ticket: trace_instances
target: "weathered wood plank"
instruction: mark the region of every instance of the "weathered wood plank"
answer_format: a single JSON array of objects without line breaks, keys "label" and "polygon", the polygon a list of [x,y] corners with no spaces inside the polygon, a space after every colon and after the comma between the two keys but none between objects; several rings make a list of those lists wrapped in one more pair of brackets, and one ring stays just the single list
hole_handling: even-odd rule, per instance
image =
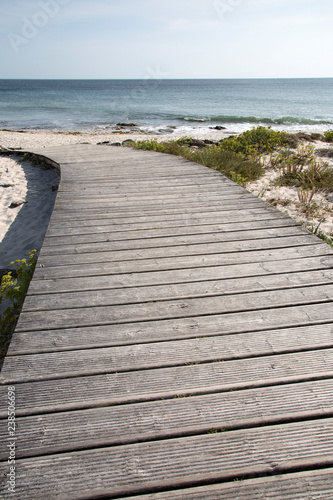
[{"label": "weathered wood plank", "polygon": [[[95,226],[97,223],[95,215],[86,215],[81,212],[78,216],[77,222],[73,222],[68,225],[66,230],[52,236],[51,230],[62,229],[61,221],[52,223],[46,238],[45,243],[52,244],[53,238],[84,238],[85,242],[90,236],[90,234],[94,234],[94,239],[99,237],[112,236],[112,240],[123,239],[130,239],[143,238],[147,236],[156,238],[173,234],[176,236],[181,235],[203,233],[207,233],[211,231],[220,232],[234,232],[262,228],[265,223],[268,229],[272,227],[298,226],[290,219],[285,218],[273,214],[262,218],[254,217],[252,221],[250,216],[246,216],[235,225],[233,222],[216,221],[216,219],[210,222],[204,219],[199,220],[196,224],[191,224],[191,219],[186,216],[184,224],[184,217],[177,218],[177,225],[169,225],[172,218],[164,217],[165,227],[157,228],[155,222],[161,222],[161,220],[151,221],[147,225],[144,214],[141,218],[139,214],[130,224],[125,224],[127,217],[120,216],[121,220],[118,225],[110,224],[110,214],[106,213],[98,221],[98,226],[111,226],[109,230],[107,229],[98,233],[90,230],[89,234],[75,235],[71,234],[71,228],[76,227],[81,224],[84,226]],[[154,230],[153,234],[148,232]],[[145,224],[143,228],[141,223]],[[212,213],[211,217],[216,214]],[[123,228],[119,227],[121,224]]]},{"label": "weathered wood plank", "polygon": [[98,288],[98,281],[95,288],[85,291],[80,288],[76,291],[68,292],[48,293],[28,296],[25,301],[25,311],[51,311],[59,309],[99,307],[103,306],[129,304],[165,300],[175,300],[192,298],[224,296],[228,295],[273,290],[291,289],[308,286],[331,284],[333,280],[333,269],[323,271],[317,271],[278,275],[274,277],[270,276],[265,277],[224,279],[205,282],[183,284],[159,285],[154,286],[110,289],[106,287]]},{"label": "weathered wood plank", "polygon": [[176,220],[185,219],[196,216],[202,219],[206,217],[222,217],[228,212],[242,209],[257,208],[261,206],[256,200],[239,200],[237,206],[227,200],[224,202],[214,203],[214,205],[204,202],[200,202],[194,201],[189,203],[180,201],[178,203],[164,204],[162,208],[154,204],[145,205],[139,204],[135,209],[122,207],[117,204],[112,210],[106,211],[102,209],[87,205],[78,208],[73,204],[70,211],[67,206],[63,209],[56,207],[50,226],[54,228],[63,224],[67,227],[75,226],[79,220],[84,221],[87,226],[91,220],[106,224],[111,222],[116,223],[124,222],[132,223],[140,221],[143,222]]},{"label": "weathered wood plank", "polygon": [[[74,253],[82,253],[101,252],[110,250],[114,251],[121,250],[125,251],[128,250],[178,246],[219,243],[224,242],[249,240],[278,238],[305,234],[303,228],[295,226],[289,227],[282,227],[270,229],[221,233],[212,233],[195,235],[173,236],[168,237],[136,240],[116,241],[110,240],[106,242],[92,242],[90,237],[90,241],[83,244],[61,244],[61,252],[65,254]],[[59,251],[59,241],[57,246],[43,246],[43,255],[56,255]]]},{"label": "weathered wood plank", "polygon": [[[66,378],[60,373],[51,380],[24,382],[14,373],[0,374],[0,394],[5,400],[7,392],[7,385],[17,384],[16,390],[17,404],[16,415],[21,416],[113,405],[193,395],[210,394],[235,390],[333,378],[333,348],[312,351],[279,355],[194,365],[182,366],[126,372],[112,373],[112,365],[102,374],[92,375],[93,368],[90,364],[86,365],[85,372],[78,377]],[[6,418],[8,409],[1,409],[0,418]]]},{"label": "weathered wood plank", "polygon": [[2,375],[5,379],[15,377],[16,381],[24,381],[67,377],[86,374],[88,365],[91,374],[95,374],[108,372],[113,373],[124,371],[143,370],[154,368],[221,361],[298,352],[301,358],[303,351],[333,348],[333,325],[322,325],[321,328],[313,327],[279,330],[204,338],[193,338],[189,340],[165,341],[160,343],[136,344],[129,346],[109,347],[39,354],[16,355],[7,356],[2,371]]},{"label": "weathered wood plank", "polygon": [[333,259],[316,257],[308,258],[277,261],[271,262],[262,262],[224,266],[214,266],[205,268],[179,269],[175,271],[162,271],[134,272],[129,274],[65,278],[60,277],[52,279],[34,279],[30,284],[28,296],[40,294],[96,290],[119,288],[125,289],[133,287],[140,287],[179,284],[185,286],[186,283],[193,283],[206,282],[206,291],[210,291],[212,286],[211,282],[219,280],[233,280],[237,281],[243,278],[254,278],[268,276],[272,283],[276,283],[279,275],[287,274],[292,281],[295,273],[303,272],[307,274],[311,272],[331,270],[333,266]]},{"label": "weathered wood plank", "polygon": [[332,500],[333,469],[331,469],[313,470],[306,472],[300,472],[292,474],[285,474],[272,477],[260,478],[225,483],[173,491],[163,491],[163,493],[155,493],[126,498],[130,500],[235,500],[281,499],[288,500],[309,500],[311,499]]},{"label": "weathered wood plank", "polygon": [[[132,221],[125,221],[124,218],[109,220],[107,224],[95,225],[94,229],[82,227],[74,227],[70,230],[72,234],[93,234],[115,230],[120,231],[137,230],[150,228],[161,229],[170,227],[185,226],[191,225],[195,226],[200,225],[211,225],[217,223],[217,217],[214,213],[206,217],[199,214],[194,217],[189,215],[185,216],[173,217],[169,216],[158,224],[153,222],[147,222],[141,221],[134,217]],[[221,216],[220,224],[232,223],[235,224],[239,222],[276,219],[276,213],[272,212],[270,206],[264,211],[260,208],[255,208],[244,210],[225,211]],[[51,223],[47,235],[50,236],[60,236],[66,234],[66,229],[58,228],[53,228]]]},{"label": "weathered wood plank", "polygon": [[[118,242],[128,242],[128,249],[131,243],[138,244],[142,241],[147,240],[147,246],[150,240],[152,244],[158,246],[160,239],[173,237],[180,240],[182,237],[203,238],[207,235],[218,234],[221,239],[224,234],[226,239],[232,240],[236,238],[239,232],[249,234],[263,231],[268,233],[268,238],[272,230],[285,229],[299,226],[282,219],[271,219],[266,221],[248,222],[244,222],[237,224],[237,230],[233,224],[220,224],[176,227],[163,229],[152,229],[128,231],[117,231],[100,233],[93,236],[96,243],[113,241],[117,246]],[[91,235],[71,235],[69,230],[69,234],[55,237],[48,236],[44,239],[43,248],[47,249],[54,246],[85,244],[91,242]],[[89,220],[88,225],[92,224],[94,220]],[[82,224],[86,223],[82,220]]]},{"label": "weathered wood plank", "polygon": [[[168,246],[123,250],[114,250],[109,246],[99,251],[98,244],[95,252],[87,252],[83,253],[77,252],[65,254],[66,247],[58,251],[56,255],[46,255],[41,251],[39,259],[39,263],[47,266],[86,264],[104,262],[118,262],[134,260],[149,259],[159,259],[174,257],[197,255],[220,254],[237,253],[249,251],[286,248],[296,246],[314,245],[316,242],[312,236],[302,232],[298,232],[300,233],[293,236],[277,236],[273,238],[250,240],[238,240],[234,241],[213,243],[183,244],[172,246]],[[138,262],[138,269],[141,267]]]},{"label": "weathered wood plank", "polygon": [[210,297],[180,299],[147,303],[137,303],[134,309],[133,304],[119,305],[115,306],[111,305],[87,308],[84,304],[81,308],[54,309],[51,314],[47,314],[43,311],[30,311],[24,310],[21,314],[18,329],[29,331],[48,329],[114,324],[178,318],[186,318],[226,313],[268,309],[284,307],[290,305],[299,305],[329,302],[333,304],[333,284],[329,285],[315,286],[303,288],[296,288],[291,290],[269,291]]},{"label": "weathered wood plank", "polygon": [[20,323],[11,342],[9,354],[47,352],[87,348],[105,347],[143,343],[159,342],[169,340],[184,339],[232,334],[237,333],[259,332],[286,328],[290,329],[290,335],[294,335],[303,327],[314,325],[316,336],[320,336],[322,331],[325,331],[326,324],[332,322],[332,306],[330,302],[322,304],[308,304],[304,306],[288,307],[270,310],[229,313],[222,315],[207,316],[192,318],[183,318],[150,322],[128,323],[112,325],[81,327],[35,331],[32,336],[30,331],[20,330]]},{"label": "weathered wood plank", "polygon": [[[92,450],[17,461],[17,498],[26,496],[36,499],[98,498],[100,496],[144,493],[169,488],[178,488],[232,480],[242,476],[267,475],[273,472],[290,472],[297,468],[325,466],[333,466],[333,419],[289,424],[265,428],[233,431],[220,434],[191,437]],[[41,476],[44,480],[41,492]]]},{"label": "weathered wood plank", "polygon": [[[154,259],[144,259],[140,260],[140,267],[138,270],[138,261],[133,261],[88,263],[82,264],[61,265],[61,277],[66,278],[84,276],[98,276],[126,274],[134,272],[140,272],[161,271],[196,268],[202,268],[225,265],[226,266],[230,265],[263,262],[271,262],[289,259],[298,259],[304,257],[320,257],[326,261],[332,262],[332,254],[328,246],[324,243],[315,243],[313,245],[288,247],[275,249],[243,252],[240,254],[236,253],[214,254],[191,256],[177,257]],[[34,275],[36,279],[51,279],[59,277],[59,266],[54,266],[51,261],[47,267],[40,259]]]},{"label": "weathered wood plank", "polygon": [[[202,434],[223,429],[224,431],[252,427],[277,424],[306,419],[332,416],[333,412],[332,392],[333,388],[333,380],[321,380],[321,381],[217,394],[187,398],[180,398],[129,405],[59,413],[18,418],[16,423],[19,430],[19,440],[17,448],[17,458],[38,456],[82,449],[111,446],[191,435]],[[6,460],[8,452],[5,442],[0,447],[0,460]],[[5,431],[6,421],[1,419],[0,426]]]}]

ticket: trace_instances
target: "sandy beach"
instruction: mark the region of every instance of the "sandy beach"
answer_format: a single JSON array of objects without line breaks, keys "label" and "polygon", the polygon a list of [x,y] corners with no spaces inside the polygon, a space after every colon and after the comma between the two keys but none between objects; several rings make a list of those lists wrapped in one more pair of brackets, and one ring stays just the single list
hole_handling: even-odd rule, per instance
[{"label": "sandy beach", "polygon": [[[33,165],[28,161],[23,161],[19,155],[0,156],[0,269],[9,269],[11,261],[27,257],[29,251],[35,248],[39,250],[43,240],[56,196],[54,188],[59,182],[59,172],[55,170],[44,170]],[[247,185],[247,189],[303,224],[315,228],[320,224],[320,230],[331,236],[333,232],[333,194],[317,193],[313,197],[311,210],[300,203],[296,188],[277,186],[274,182],[280,173],[266,162],[265,167],[265,175],[259,180]],[[107,141],[114,143],[120,143],[128,139],[138,140],[155,138],[160,141],[173,140],[183,136],[179,133],[155,136],[148,134],[130,132],[98,134],[42,132],[22,132],[0,131],[0,144],[2,148],[28,151],[35,148],[42,149],[47,147],[83,143],[96,144]],[[228,131],[221,131],[213,130],[208,133],[197,133],[191,134],[193,138],[218,141],[229,135]],[[311,144],[319,152],[324,149],[333,151],[333,146],[327,143],[317,141]],[[333,157],[324,158],[333,168]]]},{"label": "sandy beach", "polygon": [[22,161],[19,155],[0,156],[0,271],[16,267],[9,264],[16,259],[26,258],[31,250],[35,249],[39,250],[46,232],[56,196],[55,188],[59,182],[60,174],[56,169],[44,170],[34,165],[29,161]]}]

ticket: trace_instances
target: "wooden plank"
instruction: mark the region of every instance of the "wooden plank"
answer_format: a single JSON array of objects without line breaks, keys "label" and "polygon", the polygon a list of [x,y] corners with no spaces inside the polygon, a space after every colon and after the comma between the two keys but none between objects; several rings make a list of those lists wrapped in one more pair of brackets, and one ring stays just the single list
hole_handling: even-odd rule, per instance
[{"label": "wooden plank", "polygon": [[[61,244],[61,252],[65,254],[74,253],[82,253],[101,252],[109,250],[116,251],[123,250],[123,251],[135,249],[169,247],[184,245],[210,244],[223,242],[251,240],[278,238],[305,234],[303,228],[295,226],[290,227],[248,231],[229,233],[212,233],[195,235],[175,236],[166,237],[157,239],[155,238],[150,239],[146,238],[139,240],[137,239],[133,241],[128,240],[124,241],[92,242],[87,239],[87,243],[83,244]],[[43,251],[43,255],[56,255],[59,251],[59,245],[50,247],[44,246]]]},{"label": "wooden plank", "polygon": [[[57,209],[61,209],[62,206],[68,207],[69,201],[74,208],[86,208],[91,206],[97,208],[105,208],[114,207],[115,205],[124,204],[128,207],[140,205],[142,200],[147,205],[150,203],[160,205],[161,201],[161,198],[159,194],[154,195],[149,192],[143,192],[141,195],[131,196],[124,194],[119,195],[111,193],[109,197],[88,197],[88,199],[82,198],[76,198],[71,196],[59,198],[57,202]],[[162,193],[163,204],[169,203],[172,204],[178,204],[180,196],[184,204],[188,201],[195,201],[195,203],[202,201],[214,203],[215,201],[219,201],[221,196],[218,190],[214,193],[186,194],[173,194],[167,195]]]},{"label": "wooden plank", "polygon": [[329,302],[333,303],[333,284],[329,285],[314,286],[289,290],[271,291],[266,291],[233,295],[209,297],[180,299],[136,304],[135,309],[132,304],[119,305],[115,306],[111,305],[87,308],[84,302],[80,308],[54,309],[51,314],[45,314],[45,311],[30,311],[24,310],[21,314],[17,329],[29,331],[48,329],[76,327],[81,326],[108,325],[123,323],[149,321],[164,319],[185,318],[227,313],[278,308],[290,305],[299,305]]},{"label": "wooden plank", "polygon": [[327,323],[331,324],[332,318],[332,306],[330,302],[322,304],[308,304],[304,306],[290,307],[269,310],[228,313],[223,315],[207,316],[192,318],[183,318],[150,322],[128,323],[113,325],[80,327],[34,331],[33,336],[30,331],[25,331],[18,326],[10,346],[9,354],[47,352],[67,350],[125,345],[131,345],[137,343],[148,343],[179,339],[193,339],[193,338],[246,333],[251,332],[266,332],[270,330],[286,328],[290,329],[290,335],[296,335],[301,328],[314,325],[315,329],[315,335],[320,335],[325,330]]},{"label": "wooden plank", "polygon": [[[157,400],[164,398],[168,398],[207,394],[260,387],[333,378],[333,349],[287,354],[246,359],[242,359],[202,364],[125,372],[113,373],[111,361],[104,374],[93,374],[93,367],[89,364],[85,366],[85,371],[78,376],[63,378],[63,373],[53,374],[51,380],[47,380],[48,374],[44,374],[45,380],[26,382],[14,373],[0,374],[0,394],[5,400],[7,392],[7,385],[17,384],[16,390],[18,401],[16,413],[19,416],[65,411]],[[6,418],[8,409],[1,409],[0,418]]]},{"label": "wooden plank", "polygon": [[[291,472],[296,469],[312,466],[313,468],[333,466],[333,419],[324,420],[229,432],[218,434],[167,440],[150,443],[143,443],[63,454],[17,461],[17,495],[21,497],[58,499],[79,498],[99,498],[99,496],[133,494],[161,491],[167,488],[178,488],[232,480],[244,476],[261,476],[279,472]],[[44,480],[41,492],[41,476]]]},{"label": "wooden plank", "polygon": [[[119,445],[201,434],[221,430],[232,430],[297,421],[328,417],[333,415],[332,391],[333,387],[333,380],[320,380],[322,381],[217,394],[187,398],[179,398],[138,404],[50,414],[18,418],[16,422],[19,432],[19,440],[17,448],[17,458],[38,456],[76,450]],[[0,447],[0,460],[6,460],[8,453],[5,442]],[[5,431],[6,421],[2,419],[0,426]]]},{"label": "wooden plank", "polygon": [[331,469],[314,470],[263,478],[249,479],[251,480],[240,479],[233,483],[224,483],[173,491],[166,491],[126,498],[129,500],[235,500],[281,499],[288,500],[307,500],[313,499],[332,500],[333,469]]},{"label": "wooden plank", "polygon": [[[169,197],[176,198],[177,196],[192,197],[200,197],[204,195],[209,196],[221,196],[221,187],[223,187],[223,198],[227,198],[227,194],[235,203],[237,194],[231,185],[226,187],[223,182],[206,183],[195,185],[170,186],[166,181],[163,186],[161,183],[159,185],[146,183],[140,186],[136,184],[130,188],[126,183],[112,186],[105,186],[105,183],[101,181],[100,183],[95,183],[87,188],[81,187],[81,189],[67,191],[62,191],[61,200],[78,202],[85,201],[93,202],[97,200],[120,199],[140,199],[145,196],[151,199],[155,198],[159,199],[164,198],[168,199]],[[256,199],[259,203],[263,204],[262,200],[244,192],[243,199],[252,200]]]},{"label": "wooden plank", "polygon": [[[117,231],[116,232],[151,230],[160,231],[164,229],[181,227],[213,225],[218,221],[213,213],[209,218],[191,217],[186,218],[182,217],[174,219],[170,218],[166,220],[158,222],[143,222],[139,220],[135,220],[126,224],[124,220],[119,220],[119,222],[108,221],[107,224],[103,223],[96,225],[92,228],[79,226],[71,228],[71,235],[94,234]],[[220,224],[233,224],[234,228],[239,223],[249,222],[251,221],[267,220],[269,224],[272,220],[276,220],[277,217],[272,216],[269,212],[265,214],[259,212],[255,214],[246,213],[238,213],[235,211],[232,215],[230,213],[221,220]],[[53,237],[64,236],[68,233],[68,229],[59,227],[54,229],[50,226],[47,233],[47,237]]]},{"label": "wooden plank", "polygon": [[[208,235],[218,234],[221,239],[225,234],[225,239],[231,241],[236,238],[239,233],[250,234],[252,233],[267,232],[269,238],[272,230],[286,229],[299,226],[282,219],[269,219],[269,220],[249,222],[240,222],[235,229],[235,224],[222,224],[187,226],[159,229],[153,228],[123,231],[102,232],[94,235],[94,240],[97,244],[100,242],[107,242],[111,241],[117,244],[117,242],[134,242],[135,245],[137,240],[149,240],[158,246],[160,239],[173,237],[181,241],[181,237],[196,237],[203,238]],[[65,235],[52,237],[48,235],[44,238],[43,248],[48,248],[54,246],[85,244],[91,241],[91,235],[73,235],[68,231],[69,234]],[[89,220],[87,225],[92,224],[93,220]]]},{"label": "wooden plank", "polygon": [[[178,224],[170,227],[166,224],[165,228],[156,228],[151,222],[143,228],[141,224],[146,222],[139,214],[136,218],[137,227],[133,226],[128,228],[128,224],[125,225],[126,217],[121,217],[123,219],[123,230],[112,225],[110,233],[108,230],[98,233],[94,233],[94,238],[104,237],[112,234],[112,240],[123,239],[130,239],[143,238],[147,236],[156,238],[173,234],[180,235],[203,233],[209,233],[213,227],[215,232],[234,232],[259,228],[264,224],[267,224],[267,230],[271,227],[276,227],[297,226],[298,224],[289,219],[274,215],[269,215],[260,219],[254,216],[254,220],[246,220],[246,215],[242,221],[238,221],[236,226],[233,222],[215,222],[210,223],[205,220],[199,221],[195,224],[191,224],[190,219],[186,219],[185,225],[180,217]],[[86,240],[91,236],[88,235],[73,235],[68,228],[77,227],[80,223],[84,226],[93,226],[97,224],[95,215],[86,215],[81,213],[76,223],[72,223],[66,227],[68,231],[52,236],[51,229],[61,229],[61,221],[55,221],[54,225],[52,224],[49,231],[46,236],[45,243],[52,244],[52,238],[75,238],[80,237]],[[101,218],[98,223],[99,226],[110,226],[110,218],[106,212],[105,218]],[[165,217],[165,221],[167,222],[171,219]],[[153,234],[148,232],[154,230]]]},{"label": "wooden plank", "polygon": [[312,236],[300,231],[299,234],[291,236],[277,236],[273,238],[249,240],[224,241],[220,242],[191,244],[182,244],[171,246],[154,247],[125,250],[113,250],[111,244],[101,249],[96,244],[96,251],[81,253],[77,252],[66,254],[64,250],[60,250],[54,255],[46,255],[41,250],[39,263],[48,266],[84,264],[104,262],[118,262],[136,260],[160,259],[174,257],[199,255],[236,253],[259,250],[287,248],[299,245],[299,246],[314,245],[316,242]]},{"label": "wooden plank", "polygon": [[214,266],[205,268],[179,269],[175,271],[162,271],[134,272],[129,274],[113,275],[64,278],[60,277],[52,279],[34,279],[29,286],[28,296],[50,293],[72,292],[90,290],[98,290],[118,288],[126,289],[133,287],[140,287],[179,284],[206,282],[206,291],[210,292],[213,282],[219,280],[233,280],[237,281],[243,278],[254,278],[266,276],[275,284],[279,274],[288,274],[291,281],[295,273],[302,272],[307,273],[318,271],[324,271],[332,269],[333,260],[315,257],[277,261],[271,262],[262,262],[224,266]]},{"label": "wooden plank", "polygon": [[[98,220],[98,225],[130,224],[150,222],[150,224],[154,222],[187,221],[194,217],[205,223],[206,217],[211,218],[222,218],[230,212],[246,208],[257,208],[258,204],[248,202],[245,204],[240,203],[239,208],[222,205],[219,207],[215,205],[215,209],[197,203],[189,208],[187,203],[182,211],[182,206],[179,202],[177,210],[172,208],[168,209],[155,209],[153,214],[151,204],[146,212],[141,205],[134,213],[132,208],[128,213],[125,211],[116,211],[117,209],[107,212],[103,211],[103,216],[99,213],[96,215],[92,214],[93,209],[80,209],[75,212],[75,207],[73,206],[72,216],[71,220],[64,219],[61,211],[61,217],[57,219],[58,211],[57,209],[50,225],[50,229],[74,227],[81,223],[85,226],[96,225]],[[272,217],[272,220],[277,220],[277,217]],[[223,224],[223,220],[219,224]]]},{"label": "wooden plank", "polygon": [[[61,277],[65,278],[85,276],[98,276],[126,274],[134,272],[140,272],[161,271],[196,268],[202,268],[225,265],[224,266],[239,264],[252,264],[258,262],[272,262],[289,259],[298,259],[304,257],[320,257],[325,262],[332,262],[332,254],[329,247],[324,243],[315,243],[313,245],[288,247],[284,248],[272,249],[242,252],[241,255],[237,253],[213,254],[204,255],[163,258],[157,260],[153,259],[141,259],[139,268],[137,261],[104,262],[79,264],[61,265]],[[51,260],[47,267],[40,257],[34,274],[35,279],[51,279],[59,277],[59,266],[55,266]]]},{"label": "wooden plank", "polygon": [[[106,373],[116,373],[128,371],[203,363],[222,361],[297,352],[309,351],[319,349],[333,348],[333,325],[324,325],[320,327],[306,327],[292,330],[286,329],[233,335],[217,336],[206,338],[194,338],[189,340],[165,341],[161,343],[135,344],[130,346],[108,347],[89,349],[39,354],[13,355],[7,357],[2,370],[2,376],[6,379],[15,377],[16,381],[23,381],[58,378],[83,375],[87,373],[87,365],[91,374]],[[316,338],[312,338],[315,334],[319,334]]]},{"label": "wooden plank", "polygon": [[175,300],[192,298],[225,296],[233,294],[250,293],[273,290],[292,289],[308,286],[331,284],[333,280],[333,269],[323,271],[317,271],[278,275],[274,277],[270,276],[265,277],[224,279],[198,283],[157,285],[156,286],[109,289],[106,283],[105,287],[100,288],[96,279],[96,287],[85,291],[80,288],[71,292],[56,292],[27,296],[25,302],[25,311],[49,311],[61,309],[98,307],[112,305],[132,304],[146,302],[166,300]]}]

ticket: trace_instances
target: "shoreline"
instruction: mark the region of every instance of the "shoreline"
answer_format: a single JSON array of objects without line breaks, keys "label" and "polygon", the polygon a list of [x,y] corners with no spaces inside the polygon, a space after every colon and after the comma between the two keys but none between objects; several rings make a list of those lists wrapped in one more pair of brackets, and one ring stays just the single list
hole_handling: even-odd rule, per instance
[{"label": "shoreline", "polygon": [[[243,131],[238,132],[222,127],[222,131],[210,126],[210,130],[203,131],[199,128],[186,133],[176,128],[170,133],[153,133],[142,130],[135,127],[124,127],[118,130],[100,132],[68,131],[56,131],[40,129],[36,130],[16,130],[0,129],[0,147],[17,150],[38,147],[44,148],[48,147],[75,144],[97,144],[107,141],[111,143],[122,142],[126,140],[134,140],[134,141],[155,139],[160,142],[177,140],[184,137],[190,137],[200,140],[209,140],[218,142],[228,137],[238,135]],[[319,131],[315,127],[310,129],[299,128],[296,130],[282,129],[281,132],[292,134],[318,134],[323,135],[324,131]],[[250,130],[257,127],[253,126],[248,129]]]}]

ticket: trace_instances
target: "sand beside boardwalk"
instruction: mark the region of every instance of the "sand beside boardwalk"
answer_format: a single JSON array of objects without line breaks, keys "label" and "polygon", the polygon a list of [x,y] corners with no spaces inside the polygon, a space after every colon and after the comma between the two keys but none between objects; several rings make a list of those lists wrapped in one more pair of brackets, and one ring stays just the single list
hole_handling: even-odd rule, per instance
[{"label": "sand beside boardwalk", "polygon": [[45,170],[35,166],[29,161],[21,161],[19,156],[14,155],[9,157],[0,155],[0,270],[14,268],[9,262],[19,259],[26,258],[31,250],[35,249],[39,250],[46,232],[56,196],[53,186],[58,186],[60,175],[57,169]]}]

